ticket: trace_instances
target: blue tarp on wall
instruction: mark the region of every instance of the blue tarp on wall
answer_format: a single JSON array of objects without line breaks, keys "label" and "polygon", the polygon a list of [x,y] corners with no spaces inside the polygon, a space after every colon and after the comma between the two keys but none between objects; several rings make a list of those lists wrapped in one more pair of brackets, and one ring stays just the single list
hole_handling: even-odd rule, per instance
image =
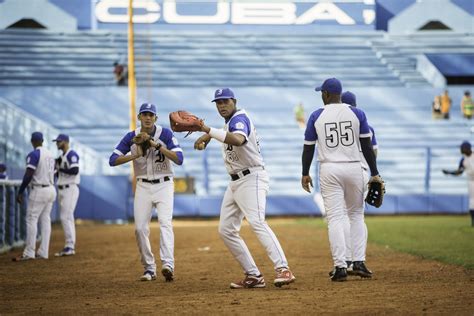
[{"label": "blue tarp on wall", "polygon": [[[99,220],[110,220],[129,219],[133,217],[133,199],[129,199],[131,187],[127,176],[83,176],[81,180],[80,195],[76,211],[76,218]],[[366,214],[418,214],[439,213],[462,214],[468,212],[468,197],[463,195],[431,195],[427,194],[407,195],[393,195],[387,194],[381,208],[367,207]],[[219,216],[223,196],[204,196],[176,194],[174,202],[174,217],[212,217]],[[313,196],[309,194],[305,196],[286,196],[280,195],[267,197],[266,214],[270,216],[297,216],[301,215],[320,216],[321,213],[313,200]]]}]

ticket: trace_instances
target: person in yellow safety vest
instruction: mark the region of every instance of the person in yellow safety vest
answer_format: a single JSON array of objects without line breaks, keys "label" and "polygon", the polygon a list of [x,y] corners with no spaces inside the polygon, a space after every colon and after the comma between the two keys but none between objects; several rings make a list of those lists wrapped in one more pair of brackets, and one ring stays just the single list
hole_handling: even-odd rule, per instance
[{"label": "person in yellow safety vest", "polygon": [[464,118],[471,119],[473,114],[474,107],[474,103],[471,97],[470,92],[471,91],[465,91],[463,99],[461,101],[461,109]]}]

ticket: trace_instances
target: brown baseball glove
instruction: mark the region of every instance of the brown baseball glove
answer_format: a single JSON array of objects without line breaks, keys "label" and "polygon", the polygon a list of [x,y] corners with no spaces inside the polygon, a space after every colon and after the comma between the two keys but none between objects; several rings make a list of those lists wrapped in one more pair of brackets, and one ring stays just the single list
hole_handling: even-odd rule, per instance
[{"label": "brown baseball glove", "polygon": [[171,129],[176,132],[188,132],[187,136],[192,132],[196,131],[200,131],[203,124],[203,120],[189,112],[185,111],[176,111],[170,113],[169,116]]},{"label": "brown baseball glove", "polygon": [[132,142],[138,146],[140,146],[142,150],[143,154],[141,155],[145,156],[147,152],[147,151],[151,146],[150,141],[151,137],[148,133],[144,132],[140,132],[140,133],[133,137]]}]

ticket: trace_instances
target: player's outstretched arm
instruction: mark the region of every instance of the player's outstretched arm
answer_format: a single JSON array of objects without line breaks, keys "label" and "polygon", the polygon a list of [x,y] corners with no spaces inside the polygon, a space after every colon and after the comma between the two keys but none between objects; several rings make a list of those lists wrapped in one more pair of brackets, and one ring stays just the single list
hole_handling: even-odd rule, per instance
[{"label": "player's outstretched arm", "polygon": [[201,128],[201,131],[206,133],[211,137],[223,143],[228,144],[234,146],[241,146],[245,144],[246,140],[244,136],[240,134],[228,132],[222,129],[213,128],[209,127],[204,124],[203,124]]},{"label": "player's outstretched arm", "polygon": [[464,171],[463,169],[459,169],[452,171],[445,169],[443,169],[442,172],[446,175],[451,175],[458,176],[462,175],[463,171]]}]

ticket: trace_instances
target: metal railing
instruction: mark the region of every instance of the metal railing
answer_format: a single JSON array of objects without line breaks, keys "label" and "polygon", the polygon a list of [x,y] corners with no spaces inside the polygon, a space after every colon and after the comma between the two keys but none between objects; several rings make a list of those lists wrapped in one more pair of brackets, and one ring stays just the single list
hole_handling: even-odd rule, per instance
[{"label": "metal railing", "polygon": [[26,236],[26,203],[16,203],[16,199],[21,181],[17,180],[0,180],[0,253],[4,253],[9,251],[13,248],[23,247]]}]

